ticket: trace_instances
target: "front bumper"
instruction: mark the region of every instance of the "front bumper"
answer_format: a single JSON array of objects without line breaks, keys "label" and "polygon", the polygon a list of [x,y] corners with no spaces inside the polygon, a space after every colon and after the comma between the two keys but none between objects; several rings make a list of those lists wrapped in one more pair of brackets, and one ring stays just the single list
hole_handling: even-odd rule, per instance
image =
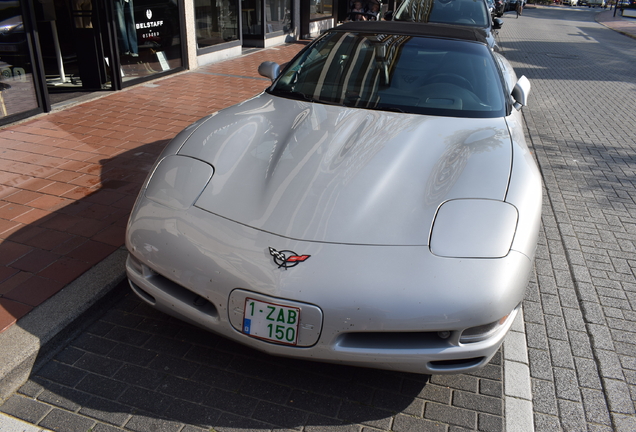
[{"label": "front bumper", "polygon": [[[435,257],[426,246],[378,246],[327,244],[293,240],[252,229],[195,208],[178,213],[144,200],[128,230],[127,245],[131,253],[127,263],[127,274],[133,290],[139,297],[159,310],[256,349],[273,355],[416,373],[435,374],[468,372],[484,366],[497,351],[513,321],[525,291],[532,264],[526,255],[513,251],[501,259],[456,259]],[[241,301],[246,295],[275,303],[314,310],[311,322],[300,322],[313,330],[315,338],[299,338],[310,342],[293,346],[279,345],[241,334]],[[306,262],[287,270],[276,265],[268,251],[269,247],[311,255]],[[462,333],[467,329],[498,321],[507,317],[487,338],[468,343],[461,343]],[[308,314],[301,311],[301,320]]]}]

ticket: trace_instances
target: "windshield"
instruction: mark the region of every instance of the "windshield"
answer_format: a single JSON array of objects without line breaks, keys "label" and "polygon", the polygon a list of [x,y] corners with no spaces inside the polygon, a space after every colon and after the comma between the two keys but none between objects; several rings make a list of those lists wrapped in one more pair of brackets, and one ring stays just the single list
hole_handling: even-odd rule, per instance
[{"label": "windshield", "polygon": [[484,0],[405,0],[400,6],[392,19],[399,21],[430,22],[435,23],[456,24],[472,26],[484,28],[489,26],[490,15],[485,4]]},{"label": "windshield", "polygon": [[363,34],[348,32],[330,32],[307,49],[289,65],[270,89],[269,93],[285,97],[343,106],[421,114],[467,117],[497,117],[505,115],[505,104],[502,82],[490,51],[482,44],[463,41],[401,35]]}]

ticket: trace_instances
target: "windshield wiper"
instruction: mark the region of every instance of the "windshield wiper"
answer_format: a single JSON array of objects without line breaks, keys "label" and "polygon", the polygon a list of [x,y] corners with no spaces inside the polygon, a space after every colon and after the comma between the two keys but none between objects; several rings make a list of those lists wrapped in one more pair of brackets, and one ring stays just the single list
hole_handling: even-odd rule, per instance
[{"label": "windshield wiper", "polygon": [[340,106],[344,106],[343,104],[334,102],[327,101],[315,98],[304,93],[299,92],[295,91],[283,90],[276,89],[268,91],[270,94],[289,98],[299,100],[310,102],[326,104]]},{"label": "windshield wiper", "polygon": [[394,112],[402,113],[406,113],[408,112],[400,108],[393,106],[376,106],[374,107],[366,107],[367,109],[378,110]]}]

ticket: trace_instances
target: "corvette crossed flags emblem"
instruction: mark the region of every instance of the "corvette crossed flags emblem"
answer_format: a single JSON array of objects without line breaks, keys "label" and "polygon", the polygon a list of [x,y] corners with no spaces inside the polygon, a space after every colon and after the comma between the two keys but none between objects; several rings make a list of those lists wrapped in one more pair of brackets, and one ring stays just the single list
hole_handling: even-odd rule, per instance
[{"label": "corvette crossed flags emblem", "polygon": [[278,268],[283,268],[287,269],[295,266],[302,262],[306,261],[311,255],[299,255],[293,251],[287,250],[279,251],[269,246],[269,252]]}]

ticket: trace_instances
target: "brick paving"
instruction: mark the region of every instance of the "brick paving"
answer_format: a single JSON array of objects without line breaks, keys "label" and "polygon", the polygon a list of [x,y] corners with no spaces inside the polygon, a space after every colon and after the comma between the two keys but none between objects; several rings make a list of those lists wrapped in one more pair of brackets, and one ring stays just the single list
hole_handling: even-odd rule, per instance
[{"label": "brick paving", "polygon": [[172,137],[187,125],[208,114],[239,102],[262,91],[269,81],[257,75],[257,66],[265,59],[284,63],[303,47],[303,43],[274,48],[172,77],[136,87],[0,130],[0,332],[5,330],[23,316],[122,245],[128,216],[142,182],[158,154]]},{"label": "brick paving", "polygon": [[[522,18],[506,23],[501,33],[503,51],[519,73],[528,76],[533,86],[530,103],[524,110],[528,131],[545,183],[543,226],[535,266],[535,274],[524,303],[536,430],[595,431],[636,431],[635,405],[636,397],[636,231],[636,191],[634,182],[636,135],[636,45],[634,40],[610,31],[593,22],[596,10],[570,8],[527,8]],[[599,19],[610,26],[607,10]]]}]

